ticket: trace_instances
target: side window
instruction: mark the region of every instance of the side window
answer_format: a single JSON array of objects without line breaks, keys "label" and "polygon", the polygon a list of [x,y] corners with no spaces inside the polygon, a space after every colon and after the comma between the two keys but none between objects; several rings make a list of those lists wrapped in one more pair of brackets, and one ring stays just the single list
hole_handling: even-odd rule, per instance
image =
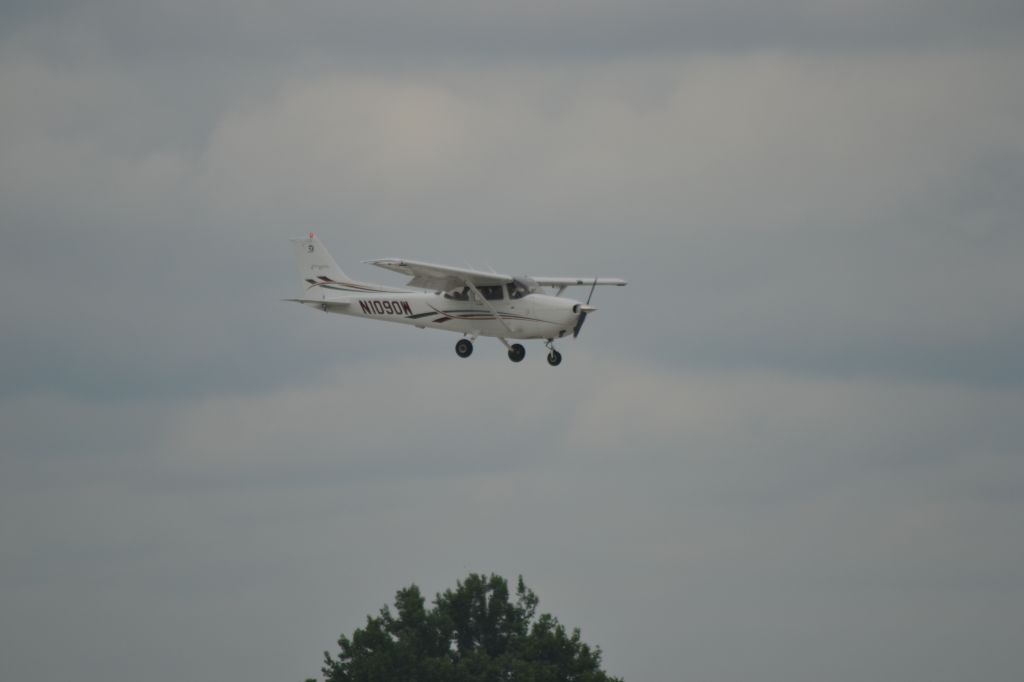
[{"label": "side window", "polygon": [[519,299],[523,297],[526,293],[526,291],[515,283],[513,282],[506,285],[507,292],[510,299]]},{"label": "side window", "polygon": [[502,288],[499,284],[494,286],[481,286],[477,288],[486,300],[503,300],[503,293]]}]

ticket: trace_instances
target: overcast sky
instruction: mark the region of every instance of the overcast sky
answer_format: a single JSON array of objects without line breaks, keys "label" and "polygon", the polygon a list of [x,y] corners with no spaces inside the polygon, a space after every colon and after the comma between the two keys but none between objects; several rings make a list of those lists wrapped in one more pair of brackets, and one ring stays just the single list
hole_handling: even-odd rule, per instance
[{"label": "overcast sky", "polygon": [[[604,650],[606,670],[632,681],[1024,680],[1024,191],[1024,6],[1017,0],[825,0],[308,2],[80,0],[2,3],[0,28],[0,677],[13,680],[299,680],[319,673],[321,653],[413,581],[431,596],[472,571],[524,576],[547,610]],[[404,280],[359,261],[398,256],[530,274],[626,277],[630,287],[596,292],[597,312],[554,370],[535,342],[516,366],[497,342],[481,338],[470,360],[454,355],[454,335],[318,314],[279,300],[302,292],[287,240],[314,230],[353,277],[400,285]]]}]

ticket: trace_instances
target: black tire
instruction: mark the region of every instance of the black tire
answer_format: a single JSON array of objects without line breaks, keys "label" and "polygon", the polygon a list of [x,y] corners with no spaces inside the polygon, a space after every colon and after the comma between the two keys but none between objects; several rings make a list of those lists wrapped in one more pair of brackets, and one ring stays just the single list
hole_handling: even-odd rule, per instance
[{"label": "black tire", "polygon": [[558,366],[562,360],[562,356],[559,352],[555,350],[551,350],[546,358],[550,366]]},{"label": "black tire", "polygon": [[525,356],[525,348],[520,344],[512,344],[508,352],[509,359],[514,362],[519,362],[523,360]]},{"label": "black tire", "polygon": [[458,356],[462,358],[469,357],[473,351],[473,343],[467,339],[463,338],[456,343],[455,349]]}]

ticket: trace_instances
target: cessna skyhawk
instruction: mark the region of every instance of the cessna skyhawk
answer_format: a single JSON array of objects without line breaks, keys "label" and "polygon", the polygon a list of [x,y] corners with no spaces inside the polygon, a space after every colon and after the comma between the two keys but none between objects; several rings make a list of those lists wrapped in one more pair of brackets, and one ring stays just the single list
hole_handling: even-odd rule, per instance
[{"label": "cessna skyhawk", "polygon": [[[512,362],[520,362],[525,356],[524,346],[508,340],[544,339],[549,365],[558,366],[563,358],[552,343],[568,334],[577,337],[588,314],[596,309],[589,304],[595,288],[600,285],[625,286],[626,280],[609,278],[541,277],[514,277],[497,273],[458,268],[401,259],[382,259],[365,262],[411,277],[406,287],[391,287],[354,281],[345,275],[314,233],[307,238],[292,240],[306,290],[304,298],[288,299],[322,311],[453,331],[464,335],[454,346],[458,357],[466,358],[473,352],[473,342],[480,336],[497,337],[505,347]],[[590,292],[585,303],[560,296],[569,286],[590,286]]]}]

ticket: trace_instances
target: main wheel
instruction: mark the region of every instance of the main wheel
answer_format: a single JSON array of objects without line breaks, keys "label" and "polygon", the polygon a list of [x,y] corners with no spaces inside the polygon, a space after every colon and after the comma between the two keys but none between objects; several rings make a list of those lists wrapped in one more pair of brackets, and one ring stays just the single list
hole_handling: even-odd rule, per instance
[{"label": "main wheel", "polygon": [[456,343],[455,349],[458,356],[462,358],[469,357],[473,351],[473,343],[467,339],[463,338]]},{"label": "main wheel", "polygon": [[520,344],[512,344],[508,352],[508,355],[511,361],[515,362],[519,362],[523,360],[525,356],[525,348]]},{"label": "main wheel", "polygon": [[562,355],[556,350],[552,349],[547,356],[547,360],[550,366],[557,366],[561,363],[562,359]]}]

